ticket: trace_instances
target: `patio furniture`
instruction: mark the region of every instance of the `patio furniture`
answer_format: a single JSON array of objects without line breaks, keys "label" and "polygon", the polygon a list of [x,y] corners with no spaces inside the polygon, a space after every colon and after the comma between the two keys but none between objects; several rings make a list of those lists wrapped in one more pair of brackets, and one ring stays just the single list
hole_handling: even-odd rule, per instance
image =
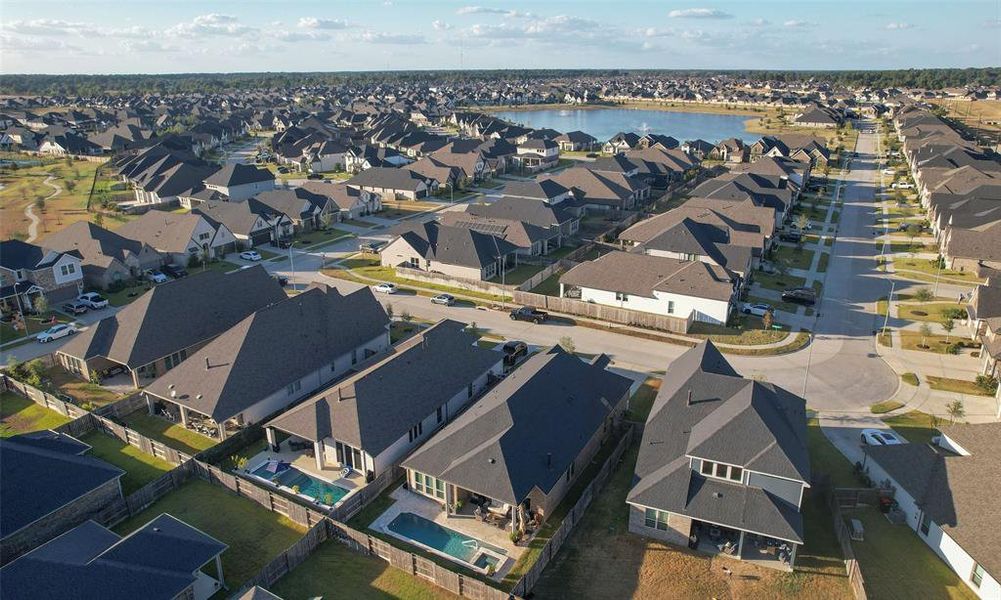
[{"label": "patio furniture", "polygon": [[342,468],[339,474],[341,478],[348,478],[352,473],[352,468],[350,467],[344,466],[346,467]]},{"label": "patio furniture", "polygon": [[859,519],[854,519],[854,518],[850,520],[850,538],[854,541],[864,541],[864,529],[863,525]]}]

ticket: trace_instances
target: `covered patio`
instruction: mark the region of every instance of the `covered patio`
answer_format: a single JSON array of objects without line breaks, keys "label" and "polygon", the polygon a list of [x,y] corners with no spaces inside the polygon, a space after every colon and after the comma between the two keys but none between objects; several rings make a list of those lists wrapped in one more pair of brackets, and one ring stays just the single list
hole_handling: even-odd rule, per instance
[{"label": "covered patio", "polygon": [[154,396],[149,394],[145,394],[149,415],[164,419],[211,438],[217,439],[221,441],[225,440],[228,436],[236,433],[242,429],[242,425],[231,419],[221,424],[217,422],[209,416],[198,412],[182,404]]},{"label": "covered patio", "polygon": [[689,546],[694,549],[707,554],[724,556],[752,563],[764,567],[788,571],[792,570],[798,545],[791,542],[751,532],[693,519]]}]

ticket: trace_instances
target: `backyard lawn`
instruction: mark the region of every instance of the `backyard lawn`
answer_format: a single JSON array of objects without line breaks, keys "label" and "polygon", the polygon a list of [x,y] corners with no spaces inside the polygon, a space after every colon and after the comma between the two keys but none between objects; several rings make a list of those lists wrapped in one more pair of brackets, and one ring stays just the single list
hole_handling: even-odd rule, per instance
[{"label": "backyard lawn", "polygon": [[626,419],[636,422],[645,423],[661,385],[662,379],[658,377],[648,377],[644,383],[639,387],[629,400],[629,408],[626,414]]},{"label": "backyard lawn", "polygon": [[381,559],[354,552],[336,540],[330,540],[323,544],[302,564],[272,586],[271,591],[283,598],[294,600],[310,598],[339,598],[365,600],[432,600],[458,598],[445,590],[393,567]]},{"label": "backyard lawn", "polygon": [[[508,285],[520,285],[544,269],[544,265],[540,265],[522,264],[505,273],[503,279],[504,283]],[[503,280],[499,277],[495,277],[493,281],[499,283]]]},{"label": "backyard lawn", "polygon": [[179,424],[175,424],[162,418],[149,414],[144,410],[140,409],[127,416],[123,420],[128,427],[138,432],[175,449],[192,455],[196,454],[215,445],[217,440],[188,429]]},{"label": "backyard lawn", "polygon": [[765,288],[780,292],[786,289],[804,287],[806,281],[803,277],[799,277],[791,275],[771,274],[760,271],[756,271],[753,275],[753,281]]},{"label": "backyard lawn", "polygon": [[228,545],[228,549],[222,553],[223,572],[229,589],[234,592],[247,580],[255,575],[268,563],[303,536],[306,530],[285,517],[269,511],[251,500],[237,496],[223,488],[201,480],[193,480],[166,495],[146,509],[113,529],[123,536],[163,513],[167,513]]},{"label": "backyard lawn", "polygon": [[126,395],[117,393],[101,386],[82,379],[70,373],[57,364],[45,370],[45,376],[60,393],[66,394],[74,399],[75,403],[85,408],[89,405],[100,406],[110,404],[122,399]]},{"label": "backyard lawn", "polygon": [[814,255],[814,251],[803,248],[786,246],[778,246],[773,255],[773,260],[786,266],[787,268],[805,270],[809,269],[812,263]]},{"label": "backyard lawn", "polygon": [[862,522],[865,533],[865,541],[852,544],[865,581],[867,594],[871,598],[894,600],[910,600],[916,598],[937,598],[957,600],[972,600],[977,597],[924,542],[920,540],[916,533],[905,525],[893,525],[873,507],[844,511],[845,518],[856,518]]},{"label": "backyard lawn", "polygon": [[[829,512],[815,508],[808,495],[804,501],[806,546],[798,552],[797,564],[803,570],[791,574],[783,573],[724,558],[715,559],[683,548],[661,544],[628,532],[628,512],[624,502],[631,483],[639,445],[635,444],[623,455],[623,459],[606,487],[591,504],[584,518],[544,572],[533,593],[536,598],[574,598],[593,599],[618,598],[650,599],[675,598],[770,598],[851,599],[851,595],[838,547],[833,540]],[[723,572],[724,567],[732,570],[732,577]]]},{"label": "backyard lawn", "polygon": [[19,434],[55,428],[67,423],[70,419],[59,413],[20,396],[9,392],[2,392],[0,396],[0,438],[4,438]]},{"label": "backyard lawn", "polygon": [[121,479],[123,493],[127,496],[152,481],[174,468],[171,464],[144,452],[134,446],[125,443],[109,435],[95,430],[79,439],[92,447],[88,455],[101,459],[126,471],[125,475]]},{"label": "backyard lawn", "polygon": [[542,281],[539,285],[532,289],[531,292],[550,296],[559,296],[559,279],[563,273],[556,273]]}]

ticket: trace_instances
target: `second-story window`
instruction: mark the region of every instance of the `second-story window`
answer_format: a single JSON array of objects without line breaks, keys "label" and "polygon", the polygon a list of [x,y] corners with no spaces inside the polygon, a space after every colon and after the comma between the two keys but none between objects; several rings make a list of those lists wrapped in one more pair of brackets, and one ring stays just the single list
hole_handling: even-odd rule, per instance
[{"label": "second-story window", "polygon": [[701,460],[700,473],[706,476],[723,479],[727,479],[738,482],[742,481],[743,469],[739,467],[711,461]]},{"label": "second-story window", "polygon": [[286,391],[287,389],[287,395],[291,395],[301,390],[301,381],[295,381],[287,386]]}]

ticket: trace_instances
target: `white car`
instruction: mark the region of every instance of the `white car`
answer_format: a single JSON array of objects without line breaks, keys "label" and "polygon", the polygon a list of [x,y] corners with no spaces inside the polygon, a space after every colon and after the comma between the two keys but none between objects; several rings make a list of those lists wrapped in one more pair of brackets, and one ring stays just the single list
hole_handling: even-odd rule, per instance
[{"label": "white car", "polygon": [[892,184],[891,188],[898,189],[910,189],[914,187],[914,185],[908,182],[899,182]]},{"label": "white car", "polygon": [[158,284],[167,282],[168,280],[167,276],[163,273],[157,270],[149,270],[146,272],[146,276],[149,281]]},{"label": "white car", "polygon": [[36,335],[36,340],[42,343],[50,342],[56,339],[72,335],[78,332],[72,324],[59,324],[41,332]]},{"label": "white car", "polygon": [[397,290],[397,286],[392,283],[385,282],[374,286],[375,291],[388,294],[394,294]]},{"label": "white car", "polygon": [[773,308],[770,305],[762,303],[744,303],[741,310],[745,314],[747,314],[762,317],[767,313],[773,312]]},{"label": "white car", "polygon": [[889,430],[875,429],[864,429],[861,434],[861,443],[864,445],[871,445],[875,446],[884,445],[899,445],[903,443],[899,437],[893,432]]},{"label": "white car", "polygon": [[108,306],[108,301],[98,293],[94,292],[88,292],[78,296],[77,300],[93,310],[97,310],[105,308]]},{"label": "white car", "polygon": [[244,251],[239,254],[240,258],[248,261],[255,262],[262,260],[262,256],[257,251],[253,250],[247,250],[249,251]]},{"label": "white car", "polygon": [[882,173],[886,175],[894,175],[896,172],[896,170],[891,168],[887,168],[882,170]]}]

